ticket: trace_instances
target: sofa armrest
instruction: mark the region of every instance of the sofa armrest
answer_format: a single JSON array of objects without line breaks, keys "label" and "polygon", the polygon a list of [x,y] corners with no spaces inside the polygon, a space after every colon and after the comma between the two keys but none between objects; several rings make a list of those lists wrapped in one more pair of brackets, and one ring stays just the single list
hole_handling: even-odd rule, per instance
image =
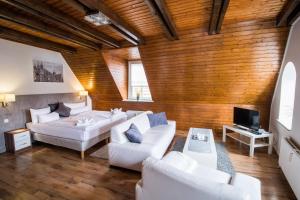
[{"label": "sofa armrest", "polygon": [[253,177],[244,174],[238,173],[232,178],[231,185],[232,185],[236,188],[243,191],[244,192],[249,196],[249,199],[254,200],[261,200],[261,182],[257,179]]},{"label": "sofa armrest", "polygon": [[123,144],[115,143],[109,143],[108,146],[109,164],[115,166],[122,167],[139,171],[141,170],[142,163],[145,159],[151,155],[152,151],[152,146],[145,144],[137,144],[128,142]]}]

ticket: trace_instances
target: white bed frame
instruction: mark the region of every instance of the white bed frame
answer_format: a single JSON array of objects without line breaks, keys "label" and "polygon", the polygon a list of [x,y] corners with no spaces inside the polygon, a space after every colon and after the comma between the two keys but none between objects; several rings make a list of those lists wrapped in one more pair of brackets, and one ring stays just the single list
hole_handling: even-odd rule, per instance
[{"label": "white bed frame", "polygon": [[39,133],[31,133],[35,141],[38,141],[54,145],[71,149],[82,152],[81,153],[81,159],[84,159],[85,155],[85,151],[88,149],[101,141],[106,140],[108,141],[110,137],[110,131],[103,133],[91,139],[86,141],[82,141],[71,139],[59,137],[48,135],[43,134]]}]

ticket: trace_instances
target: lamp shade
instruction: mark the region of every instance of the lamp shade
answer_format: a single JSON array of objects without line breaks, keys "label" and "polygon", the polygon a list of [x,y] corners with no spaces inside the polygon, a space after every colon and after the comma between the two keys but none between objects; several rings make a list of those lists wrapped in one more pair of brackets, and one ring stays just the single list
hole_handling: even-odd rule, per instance
[{"label": "lamp shade", "polygon": [[16,101],[15,96],[15,94],[0,94],[0,102],[5,102],[6,103],[11,102],[15,102]]},{"label": "lamp shade", "polygon": [[79,95],[82,96],[88,96],[88,91],[79,91]]}]

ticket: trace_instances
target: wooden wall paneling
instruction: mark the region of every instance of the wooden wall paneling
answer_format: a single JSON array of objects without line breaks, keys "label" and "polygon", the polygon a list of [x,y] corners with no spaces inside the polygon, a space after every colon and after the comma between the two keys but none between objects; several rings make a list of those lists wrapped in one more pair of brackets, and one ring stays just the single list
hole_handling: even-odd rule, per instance
[{"label": "wooden wall paneling", "polygon": [[75,33],[79,33],[98,40],[98,41],[111,47],[120,47],[119,42],[109,36],[108,36],[103,33],[96,30],[85,23],[81,22],[81,21],[74,18],[42,2],[36,0],[32,1],[26,0],[2,0],[0,1],[16,8],[42,19],[46,21],[49,21],[55,25],[65,27],[63,28],[67,30]]},{"label": "wooden wall paneling", "polygon": [[169,0],[165,2],[168,8],[176,26],[177,30],[186,30],[198,28],[207,30],[209,23],[212,5],[212,0],[194,0],[184,1],[184,3],[181,3],[177,0]]},{"label": "wooden wall paneling", "polygon": [[123,100],[127,99],[128,97],[128,60],[121,57],[113,54],[108,50],[104,51],[103,52],[103,56],[107,66],[114,80],[115,84],[116,84],[121,95]]},{"label": "wooden wall paneling", "polygon": [[126,22],[121,18],[120,18],[118,14],[112,11],[104,2],[100,2],[97,0],[79,0],[80,3],[83,4],[92,10],[98,10],[100,11],[111,20],[111,27],[117,31],[128,41],[134,45],[142,44],[144,41],[143,37]]},{"label": "wooden wall paneling", "polygon": [[252,1],[246,0],[231,0],[228,9],[225,16],[224,23],[228,24],[233,23],[244,21],[259,20],[275,20],[278,14],[288,0],[251,0]]},{"label": "wooden wall paneling", "polygon": [[114,49],[107,50],[103,50],[103,56],[107,66],[116,84],[121,95],[123,100],[127,99],[128,97],[128,61],[136,60],[140,60],[141,59],[138,47],[132,47],[128,48]]},{"label": "wooden wall paneling", "polygon": [[20,24],[31,29],[35,31],[38,31],[52,36],[55,37],[77,44],[84,47],[90,48],[94,50],[100,49],[100,45],[98,45],[88,40],[87,40],[69,32],[67,32],[63,30],[61,30],[56,27],[55,28],[37,20],[33,18],[27,18],[27,16],[21,15],[17,13],[14,13],[5,9],[1,9],[0,12],[0,16],[8,21],[9,21]]},{"label": "wooden wall paneling", "polygon": [[41,0],[45,3],[48,4],[56,9],[60,10],[60,11],[69,15],[75,18],[83,23],[85,23],[90,26],[102,32],[107,35],[108,35],[117,40],[123,40],[122,35],[120,35],[120,33],[115,30],[109,25],[97,26],[92,25],[94,24],[89,23],[84,20],[84,17],[86,13],[84,9],[81,7],[75,6],[79,4],[76,4],[71,3],[78,0],[73,0],[67,1],[69,0],[64,1],[50,0]]},{"label": "wooden wall paneling", "polygon": [[162,29],[160,27],[160,23],[155,20],[146,4],[143,0],[106,0],[105,3],[116,13],[125,21],[129,24],[143,36],[145,37],[157,35],[162,35],[163,33]]},{"label": "wooden wall paneling", "polygon": [[76,51],[76,49],[72,47],[57,43],[37,37],[33,36],[29,34],[26,34],[22,32],[16,31],[15,30],[0,26],[0,38],[22,43],[24,44],[31,45],[42,48],[50,49],[51,50],[64,52],[71,53],[75,53]]},{"label": "wooden wall paneling", "polygon": [[19,24],[5,20],[6,19],[0,19],[0,23],[2,27],[5,27],[16,31],[30,35],[47,40],[51,42],[53,42],[68,46],[76,48],[81,46],[72,42],[67,41],[63,39],[58,38],[35,30],[31,29]]},{"label": "wooden wall paneling", "polygon": [[179,39],[178,36],[175,25],[169,13],[169,11],[165,3],[165,1],[159,0],[145,0],[148,6],[151,11],[153,16],[158,20],[165,34],[169,40],[175,40]]},{"label": "wooden wall paneling", "polygon": [[277,77],[287,36],[287,28],[275,28],[275,21],[253,21],[225,25],[224,30],[221,34],[210,36],[198,30],[183,30],[178,33],[182,36],[180,40],[171,42],[160,36],[148,38],[147,44],[139,47],[141,56],[145,69],[154,103],[141,103],[123,102],[119,100],[112,100],[94,101],[95,109],[108,109],[114,107],[122,107],[128,109],[166,111],[169,118],[176,120],[178,129],[187,129],[191,126],[213,128],[219,133],[223,124],[232,123],[232,111],[234,106],[257,108],[262,114],[262,126],[268,129],[269,109],[274,87]]},{"label": "wooden wall paneling", "polygon": [[89,92],[94,104],[96,104],[102,101],[108,100],[115,101],[121,101],[122,98],[110,72],[105,62],[101,51],[95,51],[84,49],[78,49],[77,53],[72,55],[64,54],[63,55],[69,65],[76,76],[82,84]]}]

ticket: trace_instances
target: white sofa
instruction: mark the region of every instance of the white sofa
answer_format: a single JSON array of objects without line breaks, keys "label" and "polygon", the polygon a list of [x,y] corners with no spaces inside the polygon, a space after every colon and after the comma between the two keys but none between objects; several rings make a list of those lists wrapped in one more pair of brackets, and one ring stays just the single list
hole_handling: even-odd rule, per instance
[{"label": "white sofa", "polygon": [[142,173],[142,180],[137,183],[136,188],[136,200],[206,200],[261,200],[261,185],[259,180],[255,178],[242,174],[238,173],[233,177],[226,173],[200,165],[193,159],[182,153],[173,151],[169,153],[161,160],[151,157],[144,161]]},{"label": "white sofa", "polygon": [[[121,167],[138,171],[141,171],[142,163],[145,159],[151,156],[157,159],[161,159],[165,153],[173,138],[175,134],[176,130],[176,121],[168,121],[168,125],[162,125],[151,128],[149,120],[147,114],[152,112],[148,111],[140,114],[116,126],[111,129],[111,141],[108,146],[109,161],[110,165]],[[133,143],[129,142],[127,138],[124,133],[125,133],[133,122],[136,125],[142,134],[143,135],[143,139],[141,144]]]}]

